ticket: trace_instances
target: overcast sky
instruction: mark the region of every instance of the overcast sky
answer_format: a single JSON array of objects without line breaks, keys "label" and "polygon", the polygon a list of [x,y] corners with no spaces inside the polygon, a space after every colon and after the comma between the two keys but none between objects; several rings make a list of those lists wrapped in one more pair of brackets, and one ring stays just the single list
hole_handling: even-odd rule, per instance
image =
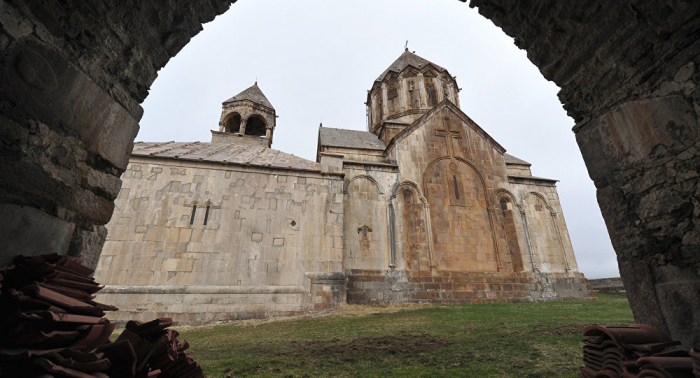
[{"label": "overcast sky", "polygon": [[449,70],[463,89],[460,95],[461,108],[514,156],[532,163],[533,175],[558,179],[558,191],[580,269],[589,279],[619,276],[616,260],[595,196],[595,189],[588,175],[571,129],[575,123],[566,114],[557,98],[558,86],[544,79],[536,68],[502,31],[465,4],[456,0],[356,0],[352,1],[322,0],[239,0],[230,10],[210,23],[160,72],[145,103],[138,141],[211,141],[210,130],[217,130],[222,102],[252,85],[257,78],[260,87],[277,111],[278,119],[272,148],[313,160],[315,156],[319,122],[327,127],[366,130],[365,102],[367,93],[374,81],[403,51],[407,39],[411,51]]}]

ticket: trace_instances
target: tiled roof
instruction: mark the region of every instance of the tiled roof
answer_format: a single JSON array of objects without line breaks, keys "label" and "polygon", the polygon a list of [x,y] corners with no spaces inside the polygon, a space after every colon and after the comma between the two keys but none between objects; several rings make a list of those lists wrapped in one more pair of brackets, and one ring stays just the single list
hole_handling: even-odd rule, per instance
[{"label": "tiled roof", "polygon": [[432,65],[441,72],[445,71],[445,69],[411,52],[406,49],[402,55],[386,70],[378,77],[376,81],[382,81],[390,72],[394,72],[399,73],[409,66],[409,65],[418,69],[422,68],[426,65],[430,64]]},{"label": "tiled roof", "polygon": [[262,92],[258,86],[257,82],[252,86],[233,97],[225,101],[224,104],[231,102],[245,100],[249,100],[253,102],[264,106],[274,110],[274,108]]},{"label": "tiled roof", "polygon": [[504,159],[506,164],[520,165],[524,165],[531,166],[531,163],[525,161],[506,153],[504,155]]},{"label": "tiled roof", "polygon": [[188,161],[195,161],[212,162],[239,165],[276,168],[320,172],[321,167],[319,163],[298,157],[279,151],[260,146],[247,145],[232,143],[221,143],[195,142],[191,143],[173,142],[158,143],[142,142],[136,142],[131,156],[138,156],[174,159]]},{"label": "tiled roof", "polygon": [[320,127],[319,132],[319,142],[320,146],[352,148],[374,150],[386,150],[386,144],[374,134],[364,131]]}]

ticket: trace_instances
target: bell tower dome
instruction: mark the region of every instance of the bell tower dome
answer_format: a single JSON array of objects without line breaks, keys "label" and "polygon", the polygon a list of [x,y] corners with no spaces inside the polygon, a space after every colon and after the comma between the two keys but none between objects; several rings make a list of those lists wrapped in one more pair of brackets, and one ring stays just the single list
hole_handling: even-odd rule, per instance
[{"label": "bell tower dome", "polygon": [[218,132],[212,130],[212,143],[222,142],[227,143],[238,143],[264,146],[270,148],[276,123],[276,114],[274,108],[260,89],[257,83],[233,97],[223,102]]},{"label": "bell tower dome", "polygon": [[377,135],[387,144],[397,134],[423,115],[443,101],[449,101],[459,107],[459,89],[455,78],[451,76],[447,70],[411,52],[406,48],[403,54],[376,79],[367,95],[368,125],[369,131]]}]

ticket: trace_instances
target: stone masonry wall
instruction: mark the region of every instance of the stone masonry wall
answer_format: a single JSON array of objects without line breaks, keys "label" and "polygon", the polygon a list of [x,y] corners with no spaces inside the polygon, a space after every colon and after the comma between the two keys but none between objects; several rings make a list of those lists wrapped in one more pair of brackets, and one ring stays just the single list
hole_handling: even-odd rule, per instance
[{"label": "stone masonry wall", "polygon": [[[418,197],[422,197],[429,205],[431,238],[433,242],[432,257],[433,263],[438,270],[493,271],[512,266],[511,258],[504,235],[499,235],[495,228],[500,221],[491,204],[494,189],[507,187],[507,175],[501,147],[450,103],[445,102],[429,112],[420,124],[408,129],[390,144],[390,154],[397,162],[400,174],[397,183],[411,186]],[[397,214],[401,212],[401,204],[397,203]]]},{"label": "stone masonry wall", "polygon": [[626,295],[626,290],[621,278],[617,277],[618,278],[613,278],[593,279],[589,281],[593,289],[597,292],[611,293],[614,294]]},{"label": "stone masonry wall", "polygon": [[[134,157],[122,177],[123,183],[112,220],[107,226],[109,232],[95,275],[97,281],[107,285],[100,299],[121,308],[115,319],[136,317],[140,319],[163,315],[191,323],[246,317],[260,317],[316,311],[336,306],[345,300],[337,295],[324,296],[323,292],[344,291],[344,277],[342,267],[343,241],[343,207],[342,180],[302,171],[263,170],[233,166]],[[314,281],[334,281],[320,284],[322,289],[314,288]]]},{"label": "stone masonry wall", "polygon": [[431,272],[381,271],[367,271],[357,270],[348,275],[347,302],[351,304],[437,303],[452,304],[494,303],[499,302],[535,302],[569,300],[598,300],[590,285],[581,273],[549,273],[535,274],[531,272],[513,273],[474,273],[435,271]]},{"label": "stone masonry wall", "polygon": [[[567,270],[578,271],[576,260],[556,188],[553,182],[543,182],[530,179],[512,179],[509,183],[509,191],[517,202],[517,210],[523,232],[524,231],[523,216],[527,224],[528,231],[521,244],[523,251],[523,255],[526,262],[527,270],[531,272],[531,262],[533,258],[539,271],[544,272],[566,272]],[[532,248],[532,259],[528,256]],[[525,237],[530,236],[529,244]]]}]

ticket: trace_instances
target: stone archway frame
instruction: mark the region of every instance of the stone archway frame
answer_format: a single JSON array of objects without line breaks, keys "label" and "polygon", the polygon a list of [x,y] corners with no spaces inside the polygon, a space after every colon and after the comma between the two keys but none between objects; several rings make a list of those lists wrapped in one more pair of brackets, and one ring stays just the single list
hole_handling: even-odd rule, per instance
[{"label": "stone archway frame", "polygon": [[[428,242],[429,262],[429,266],[431,270],[436,268],[435,264],[433,248],[433,240],[431,219],[430,212],[430,205],[423,194],[419,185],[411,181],[406,180],[397,184],[393,189],[390,197],[388,203],[389,208],[393,211],[393,204],[396,200],[397,194],[402,187],[412,191],[423,204],[423,216],[426,223],[426,234]],[[396,239],[395,241],[395,219],[389,219],[392,223],[390,226],[390,234],[392,246],[392,255],[395,260]]]},{"label": "stone archway frame", "polygon": [[521,217],[521,227],[525,236],[528,251],[531,261],[531,265],[534,271],[535,261],[530,234],[528,228],[526,219],[524,219],[525,216],[523,204],[518,202],[514,194],[513,194],[508,190],[504,188],[499,188],[493,192],[491,199],[491,206],[495,209],[498,207],[500,199],[506,197],[510,200],[517,209]]},{"label": "stone archway frame", "polygon": [[[388,230],[390,238],[389,242],[390,250],[389,262],[390,260],[389,268],[392,269],[395,267],[395,245],[394,243],[395,233],[393,221],[395,217],[393,209],[389,200],[389,207],[387,208]],[[377,187],[378,200],[381,204],[381,200],[387,200],[384,191],[376,178],[370,175],[362,174],[345,180],[343,186],[342,194],[347,195],[349,186],[355,181],[361,179],[365,179],[373,183]],[[386,248],[386,241],[385,246]]]},{"label": "stone archway frame", "polygon": [[378,193],[383,195],[384,193],[381,186],[375,178],[369,175],[356,175],[349,179],[346,179],[344,183],[343,190],[343,194],[348,194],[348,188],[351,183],[356,180],[361,179],[366,179],[370,181],[375,184],[378,190]]},{"label": "stone archway frame", "polygon": [[[565,270],[568,274],[571,270],[568,259],[559,228],[557,220],[558,217],[557,212],[547,201],[545,197],[540,193],[531,191],[524,196],[522,201],[521,214],[526,223],[525,224],[527,229],[527,218],[525,208],[526,210],[526,203],[527,199],[531,196],[535,196],[541,199],[550,213],[550,220],[554,229],[556,235],[560,250],[562,254],[564,260],[565,266]],[[531,243],[529,230],[527,230],[528,243]],[[533,253],[532,249],[530,253]]]},{"label": "stone archway frame", "polygon": [[[240,112],[236,111],[231,111],[226,113],[225,114],[225,115],[222,114],[221,120],[219,124],[219,132],[225,132],[226,125],[230,119],[236,115],[238,115],[241,119],[241,125],[244,121],[243,115]],[[240,129],[240,123],[239,125],[239,130],[233,130],[229,131],[232,133],[238,133]]]},{"label": "stone archway frame", "polygon": [[489,188],[486,181],[483,177],[483,174],[470,162],[466,159],[459,157],[442,156],[434,159],[429,163],[423,171],[423,189],[426,196],[428,193],[425,173],[435,164],[439,161],[452,159],[463,163],[470,167],[476,174],[480,181],[484,191],[484,196],[485,206],[487,210],[495,257],[497,265],[497,271],[501,272],[503,268],[495,230],[495,225],[494,220],[493,209],[490,205],[490,198],[492,198],[491,190]]}]

